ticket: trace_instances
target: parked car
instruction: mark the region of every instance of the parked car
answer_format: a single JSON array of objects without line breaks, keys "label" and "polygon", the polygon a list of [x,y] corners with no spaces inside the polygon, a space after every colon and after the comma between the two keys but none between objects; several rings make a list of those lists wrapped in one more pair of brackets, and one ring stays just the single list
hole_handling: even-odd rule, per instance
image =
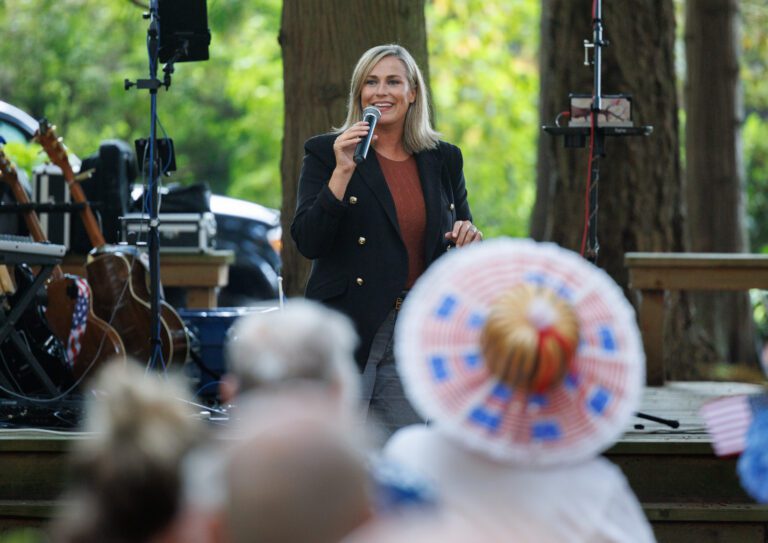
[{"label": "parked car", "polygon": [[215,214],[217,228],[216,241],[216,249],[229,249],[235,251],[235,261],[229,268],[229,284],[219,293],[219,306],[237,306],[248,305],[251,300],[277,299],[279,286],[278,280],[281,267],[280,253],[282,233],[279,211],[256,203],[213,194],[210,201],[211,211]]},{"label": "parked car", "polygon": [[[24,111],[6,102],[0,101],[0,143],[23,143],[31,140],[38,127],[38,122]],[[26,233],[23,218],[19,215],[4,213],[0,215],[0,233],[13,234]],[[5,204],[15,202],[10,186],[5,183],[0,183],[0,203]],[[31,196],[31,190],[26,173],[22,169],[18,174],[18,180],[27,193]]]},{"label": "parked car", "polygon": [[6,102],[0,101],[0,136],[7,142],[17,141],[22,142],[31,140],[38,127],[38,122],[32,117],[20,109]]},{"label": "parked car", "polygon": [[[216,220],[216,249],[228,249],[235,252],[235,260],[229,271],[229,284],[220,291],[218,306],[227,307],[248,305],[255,301],[273,299],[278,296],[278,279],[281,267],[280,254],[281,227],[279,211],[256,203],[212,193],[209,201],[210,209]],[[131,164],[115,167],[112,163],[109,174],[114,177],[119,171],[121,179],[112,183],[114,192],[125,198],[128,208],[141,196],[142,188],[131,190],[131,184],[136,176],[135,157],[133,146],[119,140],[108,140],[100,145],[99,151],[83,160],[84,167],[98,167],[105,162],[105,156]],[[8,103],[0,101],[0,135],[7,141],[31,141],[38,127],[38,122],[22,110]],[[117,222],[117,214],[114,210],[114,193],[104,193],[104,187],[111,184],[101,180],[90,185],[83,183],[83,187],[89,200],[93,202],[105,202],[103,211],[108,211],[102,219],[102,224]],[[114,227],[104,234],[108,241],[117,241]],[[69,155],[75,171],[79,171],[80,161],[75,155]],[[16,233],[11,226],[0,223],[3,232]],[[84,241],[67,245],[71,246],[86,245]],[[81,236],[82,230],[74,229],[74,235]],[[106,148],[110,153],[102,152]]]},{"label": "parked car", "polygon": [[[279,211],[253,202],[215,194],[200,196],[208,188],[204,184],[191,187],[173,186],[162,188],[161,212],[180,213],[199,213],[209,209],[214,214],[216,231],[214,241],[216,250],[233,250],[236,260],[230,265],[228,285],[220,290],[218,301],[219,307],[233,307],[249,305],[256,301],[278,298],[279,283],[278,279],[281,266],[280,247],[282,233]],[[139,212],[143,204],[143,186],[133,185],[131,211]]]}]

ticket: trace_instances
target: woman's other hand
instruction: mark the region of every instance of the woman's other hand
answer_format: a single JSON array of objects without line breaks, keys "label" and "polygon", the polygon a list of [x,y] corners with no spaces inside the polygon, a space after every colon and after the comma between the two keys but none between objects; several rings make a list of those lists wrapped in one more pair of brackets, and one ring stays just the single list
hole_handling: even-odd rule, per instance
[{"label": "woman's other hand", "polygon": [[473,225],[471,221],[468,220],[460,221],[455,222],[452,230],[445,233],[445,238],[453,242],[455,246],[460,247],[472,243],[482,241],[483,237],[482,232]]}]

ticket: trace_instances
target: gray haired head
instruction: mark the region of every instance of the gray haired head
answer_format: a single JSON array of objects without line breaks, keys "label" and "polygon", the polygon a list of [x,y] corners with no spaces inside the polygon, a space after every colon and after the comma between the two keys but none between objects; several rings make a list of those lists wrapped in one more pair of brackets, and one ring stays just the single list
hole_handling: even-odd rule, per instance
[{"label": "gray haired head", "polygon": [[260,389],[269,389],[295,382],[310,382],[327,385],[337,391],[342,401],[355,401],[359,394],[359,378],[354,358],[354,352],[358,342],[358,338],[352,323],[347,317],[314,301],[297,298],[288,300],[281,311],[249,314],[239,318],[231,328],[225,351],[229,371],[238,381],[240,392],[256,392]]}]

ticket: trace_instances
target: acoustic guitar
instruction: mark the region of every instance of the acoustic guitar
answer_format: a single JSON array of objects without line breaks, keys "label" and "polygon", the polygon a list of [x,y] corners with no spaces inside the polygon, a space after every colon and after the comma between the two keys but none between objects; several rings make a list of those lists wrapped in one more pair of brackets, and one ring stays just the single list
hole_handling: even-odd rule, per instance
[{"label": "acoustic guitar", "polygon": [[[56,135],[54,126],[42,119],[35,137],[55,165],[59,166],[69,187],[72,200],[83,205],[80,215],[93,248],[86,264],[86,272],[94,294],[94,310],[97,315],[111,323],[122,337],[128,353],[139,360],[150,361],[152,354],[152,344],[150,291],[147,284],[148,267],[141,254],[135,247],[107,244],[94,214],[68,160],[66,149]],[[160,336],[163,360],[166,366],[175,363],[185,363],[189,356],[189,340],[185,325],[176,311],[166,301],[160,300]]]},{"label": "acoustic guitar", "polygon": [[[96,366],[114,358],[125,360],[125,348],[121,338],[115,329],[94,313],[93,298],[89,296],[85,321],[85,328],[80,339],[80,349],[72,363],[72,371],[75,377],[79,378]],[[80,295],[78,285],[82,282],[78,276],[63,273],[59,266],[55,266],[46,287],[47,299],[47,306],[45,310],[45,318],[52,332],[64,345],[68,344],[72,332],[73,318]],[[19,180],[15,169],[0,146],[0,171],[3,181],[9,185],[14,196],[18,203],[29,204],[29,199]],[[41,242],[47,241],[35,210],[23,211],[25,223],[34,241]],[[28,280],[17,270],[17,279]]]}]

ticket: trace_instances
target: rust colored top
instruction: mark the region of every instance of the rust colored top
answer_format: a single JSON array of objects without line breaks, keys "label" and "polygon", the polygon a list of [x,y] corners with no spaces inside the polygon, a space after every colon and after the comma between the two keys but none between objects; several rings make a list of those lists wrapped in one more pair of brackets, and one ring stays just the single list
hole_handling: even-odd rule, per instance
[{"label": "rust colored top", "polygon": [[394,202],[402,239],[406,247],[408,256],[408,275],[405,288],[410,289],[426,267],[425,246],[426,212],[424,198],[415,158],[412,156],[403,161],[397,161],[391,160],[377,153],[377,157]]}]

